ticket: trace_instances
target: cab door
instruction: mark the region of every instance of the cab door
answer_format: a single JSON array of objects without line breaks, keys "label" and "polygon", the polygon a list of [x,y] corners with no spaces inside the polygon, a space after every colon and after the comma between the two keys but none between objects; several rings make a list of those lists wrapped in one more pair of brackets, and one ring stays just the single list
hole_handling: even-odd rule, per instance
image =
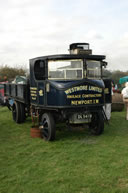
[{"label": "cab door", "polygon": [[45,90],[45,86],[43,85],[45,85],[44,81],[40,81],[42,82],[38,82],[38,96],[37,94],[38,100],[38,104],[40,105],[44,105],[44,98],[45,94],[44,96]]},{"label": "cab door", "polygon": [[36,60],[34,64],[33,73],[31,70],[31,78],[30,76],[31,84],[30,82],[31,88],[30,87],[31,91],[30,94],[31,96],[31,102],[37,105],[44,105],[45,103],[45,99],[44,95],[45,91],[45,87],[46,71],[46,65],[44,60]]}]

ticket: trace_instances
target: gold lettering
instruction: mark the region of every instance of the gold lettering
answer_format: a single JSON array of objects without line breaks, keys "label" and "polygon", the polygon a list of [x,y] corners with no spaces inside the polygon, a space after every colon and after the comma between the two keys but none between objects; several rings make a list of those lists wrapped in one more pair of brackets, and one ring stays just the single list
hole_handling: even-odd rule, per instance
[{"label": "gold lettering", "polygon": [[98,103],[98,101],[94,100],[95,101],[89,100],[82,100],[78,101],[71,101],[71,105],[80,105],[93,104]]},{"label": "gold lettering", "polygon": [[40,90],[39,92],[39,96],[43,96],[43,90]]},{"label": "gold lettering", "polygon": [[80,86],[74,87],[65,91],[66,96],[68,94],[70,94],[74,92],[85,90],[87,90],[87,85],[82,85],[84,86]]},{"label": "gold lettering", "polygon": [[104,91],[105,94],[109,94],[109,88],[105,88]]},{"label": "gold lettering", "polygon": [[30,90],[31,93],[37,93],[37,91],[35,90]]},{"label": "gold lettering", "polygon": [[71,101],[71,105],[77,105],[77,101]]},{"label": "gold lettering", "polygon": [[100,94],[96,94],[96,97],[102,97],[102,95]]},{"label": "gold lettering", "polygon": [[[97,87],[93,86],[89,86],[89,89],[87,85],[81,85],[83,86],[79,86],[71,88],[65,91],[66,96],[67,95],[70,94],[74,92],[81,91],[86,90],[84,91],[90,90],[88,91],[93,91],[97,92],[102,93],[102,88]],[[88,97],[83,97],[86,98]]]},{"label": "gold lettering", "polygon": [[101,97],[103,95],[99,94],[84,94],[83,93],[82,98],[90,98]]},{"label": "gold lettering", "polygon": [[81,95],[67,95],[67,98],[70,98],[68,99],[73,98],[81,98]]},{"label": "gold lettering", "polygon": [[31,96],[35,96],[36,98],[37,94],[31,94]]},{"label": "gold lettering", "polygon": [[99,99],[96,99],[96,104],[100,103],[99,102]]},{"label": "gold lettering", "polygon": [[32,97],[32,100],[36,100],[36,97]]},{"label": "gold lettering", "polygon": [[37,90],[37,88],[35,87],[30,87],[30,90]]},{"label": "gold lettering", "polygon": [[97,87],[93,86],[89,86],[89,90],[91,91],[95,91],[101,93],[102,92],[102,88]]},{"label": "gold lettering", "polygon": [[82,101],[78,101],[78,105],[81,105],[82,103]]}]

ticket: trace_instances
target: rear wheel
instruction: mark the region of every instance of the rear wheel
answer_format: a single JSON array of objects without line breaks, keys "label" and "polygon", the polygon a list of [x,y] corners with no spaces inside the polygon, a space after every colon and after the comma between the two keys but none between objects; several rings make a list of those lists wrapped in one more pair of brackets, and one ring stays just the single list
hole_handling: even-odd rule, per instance
[{"label": "rear wheel", "polygon": [[12,108],[12,114],[13,120],[17,123],[21,123],[21,114],[20,107],[20,103],[15,101]]},{"label": "rear wheel", "polygon": [[45,140],[49,141],[53,141],[55,138],[55,132],[56,134],[55,126],[55,122],[53,117],[51,113],[44,113],[42,116],[41,120],[42,130],[42,136]]},{"label": "rear wheel", "polygon": [[21,116],[21,120],[20,120],[22,124],[24,122],[26,117],[25,114],[25,105],[22,103],[20,103],[20,110]]},{"label": "rear wheel", "polygon": [[95,135],[99,135],[103,133],[104,129],[104,121],[103,116],[101,112],[97,113],[93,113],[92,116],[92,120],[89,126],[91,133],[91,134]]}]

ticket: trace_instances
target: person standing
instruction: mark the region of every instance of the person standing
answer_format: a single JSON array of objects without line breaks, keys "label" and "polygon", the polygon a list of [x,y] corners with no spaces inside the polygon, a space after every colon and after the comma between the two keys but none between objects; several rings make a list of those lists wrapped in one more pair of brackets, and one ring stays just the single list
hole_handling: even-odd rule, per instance
[{"label": "person standing", "polygon": [[121,92],[123,96],[123,100],[125,104],[126,108],[126,120],[128,120],[128,82],[125,83],[125,88],[123,88],[122,92]]}]

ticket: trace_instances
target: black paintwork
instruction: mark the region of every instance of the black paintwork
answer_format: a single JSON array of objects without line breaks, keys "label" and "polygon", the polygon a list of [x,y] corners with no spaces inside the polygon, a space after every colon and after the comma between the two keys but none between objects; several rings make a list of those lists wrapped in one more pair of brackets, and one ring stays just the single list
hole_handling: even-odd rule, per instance
[{"label": "black paintwork", "polygon": [[81,47],[79,46],[87,45],[89,49],[89,43],[73,43],[69,45],[69,49],[71,50]]},{"label": "black paintwork", "polygon": [[105,86],[105,88],[109,89],[107,91],[107,93],[105,93],[105,103],[112,103],[112,80],[110,79],[103,79]]},{"label": "black paintwork", "polygon": [[[70,59],[82,59],[84,60],[89,59],[93,60],[102,61],[105,59],[105,56],[99,55],[53,55],[51,56],[38,57],[36,58],[30,59],[30,87],[36,87],[37,89],[37,96],[36,100],[32,100],[32,97],[30,98],[33,105],[41,106],[43,108],[49,107],[50,108],[74,108],[74,106],[71,106],[71,99],[67,99],[66,97],[65,90],[76,86],[87,85],[89,86],[90,85],[98,87],[104,89],[104,82],[101,80],[84,79],[80,80],[58,81],[60,80],[48,80],[48,70],[47,61],[50,60]],[[43,80],[37,80],[35,79],[34,70],[34,66],[35,64],[38,60],[43,61],[44,61],[45,65],[45,79]],[[86,104],[86,106],[99,106],[104,104],[104,92],[102,92],[102,96],[103,97],[99,98],[99,104]],[[87,90],[87,91],[78,91],[74,93],[75,95],[90,94],[97,94],[97,92],[92,92]],[[41,98],[41,95],[40,97],[38,92],[41,88],[42,89],[44,94]],[[48,92],[46,92],[46,84],[49,84],[50,91]],[[85,107],[85,105],[79,105],[76,107]],[[94,99],[92,98],[88,98],[88,100]],[[75,99],[78,100],[84,100],[82,99]]]},{"label": "black paintwork", "polygon": [[[72,81],[71,83],[70,81],[70,85],[68,88],[65,82],[65,89],[64,87],[64,83],[62,83],[63,85],[63,89],[61,89],[57,88],[58,84],[58,82],[56,86],[54,81],[54,87],[52,83],[50,86],[50,92],[47,93],[47,104],[45,105],[50,106],[60,106],[62,107],[71,106],[71,100],[72,100],[74,99],[68,99],[66,98],[67,96],[64,91],[69,88],[73,88],[75,86],[87,86],[85,85],[92,86],[98,86],[99,84],[96,85],[96,83],[94,80],[94,84],[90,83],[90,84],[85,80],[86,81],[77,82],[77,84]],[[77,91],[72,94],[77,95],[81,95],[92,94],[96,94],[99,92],[92,91],[88,91],[90,90],[85,91],[81,90],[83,91]],[[103,94],[102,92],[102,97],[100,99],[100,104],[103,104],[104,103],[104,99]],[[101,81],[100,88],[104,88],[104,84],[102,80]],[[84,98],[83,98],[78,98],[74,100],[78,101],[84,100]],[[87,100],[97,99],[99,98],[88,98]],[[77,105],[80,106],[86,106],[84,105]],[[87,106],[91,104],[86,104]]]},{"label": "black paintwork", "polygon": [[57,60],[64,59],[88,59],[101,61],[105,59],[106,57],[103,55],[85,55],[87,54],[81,55],[76,55],[72,54],[74,55],[66,54],[61,54],[59,55],[54,55],[44,56],[38,57],[31,59],[30,58],[30,62],[31,66],[34,65],[37,60],[46,60],[44,61],[49,60],[55,60],[59,59]]}]

